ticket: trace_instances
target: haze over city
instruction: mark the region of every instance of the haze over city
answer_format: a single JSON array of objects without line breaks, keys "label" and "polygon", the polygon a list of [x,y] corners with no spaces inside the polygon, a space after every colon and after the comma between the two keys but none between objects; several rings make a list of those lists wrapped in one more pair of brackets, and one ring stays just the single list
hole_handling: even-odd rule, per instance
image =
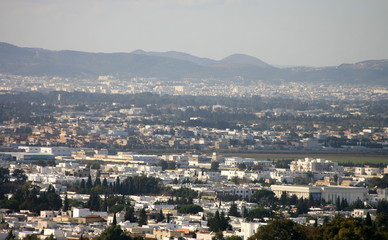
[{"label": "haze over city", "polygon": [[388,239],[388,27],[388,1],[368,0],[118,0],[0,0],[0,240],[243,240],[286,239],[297,240]]},{"label": "haze over city", "polygon": [[139,49],[150,51],[168,51],[172,50],[185,52],[201,57],[206,57],[218,60],[234,53],[241,53],[251,55],[271,64],[284,65],[331,66],[373,59],[388,59],[388,32],[386,27],[387,19],[388,2],[383,0],[310,1],[306,0],[291,1],[225,0],[147,0],[141,1],[137,0],[55,1],[39,0],[35,1],[23,0],[18,1],[2,0],[0,4],[0,41],[27,47],[36,47],[54,50],[75,50],[91,52],[129,52]]}]

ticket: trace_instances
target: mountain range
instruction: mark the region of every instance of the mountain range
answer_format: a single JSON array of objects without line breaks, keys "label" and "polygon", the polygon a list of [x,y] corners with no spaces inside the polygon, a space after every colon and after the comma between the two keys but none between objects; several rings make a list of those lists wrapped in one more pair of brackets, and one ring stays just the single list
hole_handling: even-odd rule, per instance
[{"label": "mountain range", "polygon": [[277,83],[282,82],[307,82],[379,85],[388,86],[388,59],[378,60],[370,60],[352,64],[346,64],[330,67],[305,67],[277,68],[254,57],[242,54],[233,54],[219,61],[207,58],[201,58],[185,53],[172,51],[168,52],[149,52],[138,50],[128,53],[93,53],[67,50],[59,51],[54,51],[37,48],[25,48],[6,43],[0,43],[0,73],[28,75],[83,76],[92,76],[112,74],[129,74],[134,76],[155,77],[177,80],[185,78],[218,78],[228,80],[239,78],[249,81],[261,80],[265,82]]}]

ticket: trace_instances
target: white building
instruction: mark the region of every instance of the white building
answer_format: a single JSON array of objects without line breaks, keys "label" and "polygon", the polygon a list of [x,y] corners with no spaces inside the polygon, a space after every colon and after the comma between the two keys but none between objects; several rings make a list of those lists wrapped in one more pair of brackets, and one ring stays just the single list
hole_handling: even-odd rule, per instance
[{"label": "white building", "polygon": [[219,196],[227,196],[225,195],[234,196],[238,196],[243,198],[247,198],[251,197],[254,192],[255,191],[250,188],[246,187],[236,187],[232,186],[234,187],[218,187],[210,190],[214,190],[217,194]]},{"label": "white building", "polygon": [[325,186],[294,186],[276,185],[272,185],[271,190],[275,193],[276,197],[280,198],[283,192],[290,196],[295,195],[299,198],[307,199],[311,196],[312,198],[317,200],[319,199],[323,199],[327,202],[335,203],[338,197],[342,200],[343,199],[347,200],[349,204],[354,202],[358,200],[358,199],[362,201],[366,200],[368,190],[366,188],[352,187]]},{"label": "white building", "polygon": [[95,212],[88,210],[90,209],[82,208],[73,208],[73,217],[75,218],[84,217],[90,215],[97,215],[101,217],[106,217],[108,216],[107,212]]},{"label": "white building", "polygon": [[266,225],[266,223],[260,222],[241,222],[241,234],[244,240],[248,239],[250,237],[256,233],[259,227]]},{"label": "white building", "polygon": [[381,169],[377,168],[369,167],[356,167],[355,170],[355,174],[358,175],[377,175],[381,173],[382,172]]},{"label": "white building", "polygon": [[45,153],[52,154],[56,156],[71,156],[73,150],[74,151],[78,151],[81,149],[77,148],[62,147],[58,147],[34,146],[19,146],[18,149],[21,149],[28,153]]},{"label": "white building", "polygon": [[238,167],[238,164],[242,164],[243,163],[250,166],[254,165],[255,161],[256,163],[257,161],[256,159],[248,158],[229,157],[228,157],[225,158],[225,162],[224,164],[229,167]]},{"label": "white building", "polygon": [[321,159],[316,159],[306,158],[304,159],[300,159],[296,161],[292,161],[290,164],[290,168],[291,172],[325,172],[323,171],[330,172],[335,172],[342,171],[342,166],[339,166],[337,162],[334,162],[329,160]]}]

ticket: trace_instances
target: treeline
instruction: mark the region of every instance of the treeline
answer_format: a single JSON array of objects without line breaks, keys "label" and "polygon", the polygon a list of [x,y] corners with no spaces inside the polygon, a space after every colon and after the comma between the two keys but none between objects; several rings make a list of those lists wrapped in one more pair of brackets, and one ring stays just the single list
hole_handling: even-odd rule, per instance
[{"label": "treeline", "polygon": [[106,177],[102,181],[98,175],[93,183],[90,174],[86,182],[83,178],[80,182],[75,183],[70,189],[78,193],[87,194],[93,193],[100,194],[115,194],[130,195],[153,194],[157,194],[161,192],[164,188],[161,182],[158,178],[144,176],[144,175],[140,176],[128,177],[122,181],[117,177],[115,182],[108,184]]},{"label": "treeline", "polygon": [[3,195],[0,196],[0,208],[9,209],[13,211],[18,211],[22,209],[32,211],[30,212],[38,213],[43,210],[59,210],[62,206],[62,201],[60,196],[56,193],[55,188],[50,185],[49,186],[47,191],[42,191],[39,187],[32,185],[28,183],[25,183],[13,193],[12,198],[8,199]]},{"label": "treeline", "polygon": [[387,216],[378,215],[374,222],[369,215],[369,213],[365,219],[355,218],[346,218],[339,216],[335,217],[332,221],[325,223],[320,226],[305,226],[288,219],[279,219],[271,221],[267,225],[259,227],[256,233],[247,240],[283,239],[292,240],[317,240],[342,239],[346,240],[355,239],[369,240],[384,239],[388,239],[388,233]]},{"label": "treeline", "polygon": [[[161,95],[150,93],[126,94],[127,95],[75,92],[52,92],[48,93],[29,92],[25,93],[8,93],[0,95],[0,121],[7,121],[12,119],[33,124],[56,121],[52,116],[54,112],[71,111],[83,111],[103,109],[114,111],[123,108],[130,108],[134,105],[138,107],[147,107],[148,114],[160,117],[141,121],[144,124],[178,124],[188,126],[212,127],[221,129],[230,128],[238,128],[238,123],[248,124],[255,123],[255,130],[261,130],[268,129],[275,125],[281,126],[287,130],[298,124],[304,124],[312,129],[312,123],[351,126],[355,130],[361,130],[366,126],[383,127],[388,124],[388,119],[381,113],[388,112],[388,101],[370,102],[359,102],[355,103],[368,110],[368,116],[347,115],[347,117],[321,116],[295,116],[287,114],[274,115],[270,112],[264,118],[259,118],[253,113],[269,109],[280,108],[301,111],[316,109],[333,112],[330,101],[319,100],[310,102],[294,99],[272,98],[263,98],[258,96],[246,97],[200,96],[183,96]],[[224,105],[230,109],[197,109],[204,105]],[[340,107],[336,112],[340,113],[345,103],[340,102]],[[175,107],[187,107],[194,106],[183,110]],[[68,107],[57,107],[59,103]],[[196,120],[189,119],[192,117],[200,117]],[[61,101],[57,101],[60,93]],[[137,119],[132,122],[137,124]],[[119,103],[114,105],[111,103]]]},{"label": "treeline", "polygon": [[[325,100],[304,101],[296,99],[278,98],[274,97],[270,98],[266,98],[258,96],[246,97],[206,96],[172,95],[161,95],[152,93],[120,94],[87,93],[83,92],[62,92],[54,91],[49,93],[35,92],[11,93],[0,94],[0,103],[8,105],[11,104],[24,103],[24,110],[33,107],[39,107],[42,113],[52,111],[53,104],[72,105],[75,111],[84,111],[89,109],[86,105],[96,106],[97,105],[105,105],[113,108],[112,103],[118,103],[124,106],[128,106],[135,105],[139,107],[146,107],[150,104],[159,106],[149,110],[156,112],[162,110],[158,107],[165,105],[184,106],[192,106],[197,107],[205,105],[223,105],[231,108],[240,109],[244,108],[253,111],[260,111],[275,108],[299,110],[302,111],[312,109],[333,110],[331,106],[332,102]],[[357,105],[362,105],[367,109],[368,113],[381,113],[388,112],[388,100],[381,100],[379,101],[352,101]],[[336,101],[340,109],[350,102],[340,102]],[[58,100],[59,93],[62,96],[60,102]]]},{"label": "treeline", "polygon": [[[250,211],[245,211],[243,208],[243,216],[248,221],[256,218],[273,217],[272,212],[281,209],[289,209],[292,207],[296,208],[296,212],[290,212],[290,214],[296,217],[301,214],[306,214],[311,207],[325,207],[330,203],[321,198],[315,198],[311,195],[307,198],[298,198],[296,195],[288,196],[284,192],[278,199],[272,191],[268,190],[258,190],[247,200],[252,203],[257,203],[258,207]],[[363,209],[370,208],[370,206],[366,206],[360,199],[349,204],[346,199],[338,197],[335,201],[331,203],[334,207],[336,211],[350,211],[354,209]],[[388,203],[385,201],[379,201],[376,206],[378,212],[388,212]]]},{"label": "treeline", "polygon": [[381,178],[377,178],[377,177],[372,178],[369,184],[370,189],[371,188],[375,188],[375,187],[384,189],[387,188],[388,188],[388,174],[383,174],[385,175]]},{"label": "treeline", "polygon": [[249,108],[256,111],[263,110],[270,108],[285,108],[299,110],[306,110],[310,108],[320,109],[325,108],[329,108],[329,103],[322,101],[317,101],[308,103],[301,100],[294,99],[274,98],[263,98],[259,96],[245,97],[206,96],[174,95],[161,95],[152,93],[120,94],[84,93],[86,92],[58,92],[54,91],[49,93],[34,92],[16,93],[8,93],[0,95],[0,102],[32,102],[40,104],[58,104],[58,94],[61,94],[61,99],[60,103],[66,105],[77,105],[81,102],[88,105],[95,105],[117,103],[129,106],[133,104],[139,107],[145,107],[149,104],[155,104],[159,106],[164,105],[189,106],[193,106],[197,107],[205,105],[224,105],[229,107],[242,108]]},{"label": "treeline", "polygon": [[[56,122],[52,115],[57,109],[55,106],[49,105],[33,104],[25,100],[21,101],[20,100],[13,102],[4,101],[0,100],[0,122],[4,121],[8,121],[14,119],[18,121],[32,124],[36,124],[50,122]],[[27,131],[26,134],[31,133]]]},{"label": "treeline", "polygon": [[171,200],[182,199],[191,199],[191,201],[199,196],[198,192],[189,188],[183,187],[177,189],[173,189],[169,187],[164,186],[159,178],[144,176],[146,175],[128,177],[122,181],[118,176],[113,183],[109,183],[105,177],[101,182],[101,178],[97,176],[94,181],[89,174],[87,181],[83,179],[75,183],[69,187],[69,190],[74,191],[81,194],[89,194],[93,193],[102,194],[140,195],[150,194],[154,195],[162,193],[171,196]]},{"label": "treeline", "polygon": [[[32,211],[30,212],[38,213],[43,210],[59,210],[62,205],[62,201],[60,196],[56,192],[54,187],[50,184],[47,190],[43,190],[39,187],[30,183],[31,182],[26,182],[27,178],[23,170],[15,169],[11,175],[8,168],[0,168],[0,208],[9,209],[13,211],[18,211],[22,209]],[[12,197],[9,200],[5,195],[11,193],[12,193]],[[10,181],[11,177],[14,181]]]}]

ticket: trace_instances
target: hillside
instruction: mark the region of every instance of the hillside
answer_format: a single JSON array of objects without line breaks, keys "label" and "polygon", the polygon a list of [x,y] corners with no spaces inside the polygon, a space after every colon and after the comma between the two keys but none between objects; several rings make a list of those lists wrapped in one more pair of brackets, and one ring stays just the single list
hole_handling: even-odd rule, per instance
[{"label": "hillside", "polygon": [[343,64],[336,67],[314,68],[290,68],[282,69],[274,67],[254,57],[241,54],[234,54],[219,61],[206,58],[200,58],[186,53],[176,52],[146,52],[142,50],[138,50],[131,53],[92,53],[66,50],[62,51],[52,51],[39,48],[23,48],[6,43],[0,43],[0,73],[28,75],[86,76],[95,76],[107,74],[129,74],[134,76],[155,77],[170,79],[180,79],[188,77],[197,78],[221,78],[227,80],[232,79],[236,76],[241,76],[241,79],[253,81],[260,80],[267,82],[292,82],[341,83],[377,85],[388,85],[388,60],[373,60],[352,64]]}]

